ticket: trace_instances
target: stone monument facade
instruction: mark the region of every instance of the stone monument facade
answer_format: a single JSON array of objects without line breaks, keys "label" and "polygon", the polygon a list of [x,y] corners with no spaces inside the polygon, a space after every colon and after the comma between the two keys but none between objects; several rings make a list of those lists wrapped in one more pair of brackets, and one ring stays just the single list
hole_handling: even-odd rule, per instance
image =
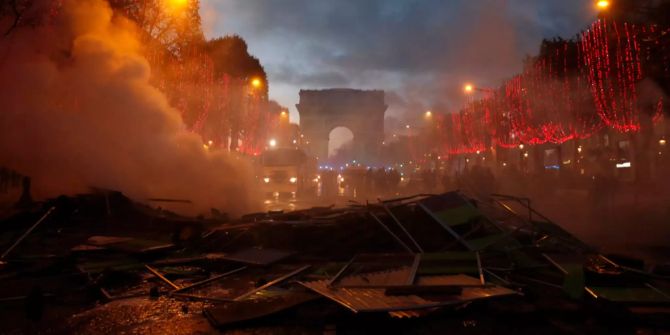
[{"label": "stone monument facade", "polygon": [[296,106],[300,116],[300,127],[305,138],[303,143],[307,143],[308,153],[318,158],[321,163],[328,159],[328,148],[330,131],[338,127],[346,127],[354,134],[352,158],[364,163],[374,163],[378,157],[384,137],[384,115],[387,109],[384,91],[376,90],[371,91],[350,89],[326,89],[324,90],[300,90],[300,102]]}]

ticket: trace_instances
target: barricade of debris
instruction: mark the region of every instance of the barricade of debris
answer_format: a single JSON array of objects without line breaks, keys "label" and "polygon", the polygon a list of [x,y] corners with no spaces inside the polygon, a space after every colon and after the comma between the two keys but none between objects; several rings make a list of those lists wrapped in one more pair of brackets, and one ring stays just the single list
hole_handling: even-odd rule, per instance
[{"label": "barricade of debris", "polygon": [[[599,253],[532,208],[529,200],[500,194],[480,202],[459,192],[394,199],[339,208],[319,207],[292,212],[255,213],[233,221],[214,209],[211,218],[186,219],[170,212],[135,203],[119,193],[103,191],[75,197],[61,197],[5,216],[0,224],[0,305],[3,311],[1,332],[36,332],[115,333],[131,329],[138,333],[212,331],[260,327],[290,329],[300,332],[445,332],[472,328],[475,333],[508,332],[634,332],[641,329],[670,329],[670,278],[662,266],[652,266],[639,260]],[[124,312],[133,306],[138,312]],[[209,324],[197,320],[205,316]],[[153,199],[162,202],[175,200]]]}]

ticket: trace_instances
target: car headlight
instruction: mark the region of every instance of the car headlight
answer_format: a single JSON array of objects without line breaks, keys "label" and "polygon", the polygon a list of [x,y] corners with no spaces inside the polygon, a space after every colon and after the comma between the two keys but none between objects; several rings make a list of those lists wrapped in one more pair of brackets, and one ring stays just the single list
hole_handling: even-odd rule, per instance
[{"label": "car headlight", "polygon": [[268,177],[264,177],[263,180],[265,183],[269,183],[270,182],[270,178]]},{"label": "car headlight", "polygon": [[297,177],[292,177],[289,179],[290,183],[294,183],[293,184],[297,182]]}]

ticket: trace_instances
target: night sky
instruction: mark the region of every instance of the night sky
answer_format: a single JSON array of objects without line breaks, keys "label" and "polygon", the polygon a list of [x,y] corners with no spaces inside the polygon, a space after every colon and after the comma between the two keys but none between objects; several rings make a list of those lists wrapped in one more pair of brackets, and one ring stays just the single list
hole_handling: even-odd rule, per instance
[{"label": "night sky", "polygon": [[299,121],[295,106],[300,88],[311,89],[341,87],[387,90],[388,116],[410,120],[429,108],[452,113],[463,104],[462,83],[471,82],[480,87],[496,87],[505,79],[519,72],[525,55],[536,55],[542,38],[558,36],[570,38],[588,26],[596,17],[593,1],[586,0],[201,0],[203,23],[208,38],[237,33],[246,39],[252,54],[260,59],[270,78],[270,98],[290,108],[292,121]]}]

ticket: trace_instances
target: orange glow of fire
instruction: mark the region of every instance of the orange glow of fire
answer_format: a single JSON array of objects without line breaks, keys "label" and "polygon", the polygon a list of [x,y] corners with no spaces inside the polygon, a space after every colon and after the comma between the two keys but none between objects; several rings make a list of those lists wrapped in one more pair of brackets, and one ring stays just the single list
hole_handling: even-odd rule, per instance
[{"label": "orange glow of fire", "polygon": [[607,9],[610,5],[610,1],[605,0],[601,0],[596,3],[596,4],[598,8],[603,9]]},{"label": "orange glow of fire", "polygon": [[164,0],[165,7],[169,10],[175,12],[180,11],[186,8],[191,0]]}]

